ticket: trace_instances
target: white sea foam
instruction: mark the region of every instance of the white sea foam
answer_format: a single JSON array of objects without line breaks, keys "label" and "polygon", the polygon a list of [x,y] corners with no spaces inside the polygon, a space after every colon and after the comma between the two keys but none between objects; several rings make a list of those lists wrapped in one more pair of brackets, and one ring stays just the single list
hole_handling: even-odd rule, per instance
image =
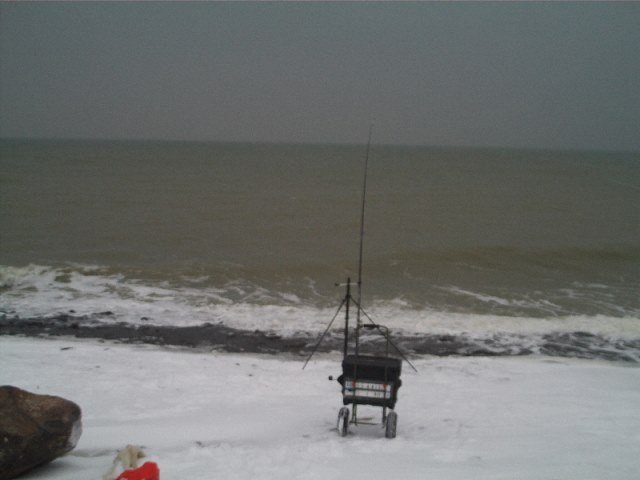
[{"label": "white sea foam", "polygon": [[450,292],[466,296],[479,300],[482,302],[491,303],[498,305],[505,306],[538,307],[543,306],[548,306],[556,309],[560,307],[548,301],[539,301],[528,299],[507,299],[493,295],[483,294],[463,289],[458,287],[451,286],[442,289]]},{"label": "white sea foam", "polygon": [[[221,323],[235,328],[269,330],[286,335],[301,331],[321,332],[334,315],[339,304],[339,298],[334,306],[319,306],[308,303],[293,293],[273,291],[236,280],[218,288],[194,285],[191,281],[172,286],[168,281],[144,281],[108,271],[95,266],[78,266],[59,268],[37,265],[23,267],[0,267],[0,286],[1,290],[0,311],[10,318],[48,317],[60,314],[82,315],[95,322],[125,322],[133,324],[146,324],[190,326],[206,323]],[[588,316],[584,315],[552,316],[540,318],[452,312],[412,308],[406,300],[399,298],[391,300],[372,302],[371,306],[364,306],[367,313],[377,322],[406,334],[465,334],[478,338],[490,337],[494,335],[534,336],[548,333],[583,332],[614,338],[629,339],[640,339],[640,319],[634,316],[613,317],[604,315]],[[506,299],[482,295],[461,289],[456,289],[462,294],[477,297],[489,302],[504,303]],[[338,328],[342,320],[338,320],[334,326]]]},{"label": "white sea foam", "polygon": [[640,322],[638,318],[630,317],[615,318],[602,315],[592,316],[574,316],[539,318],[445,312],[430,310],[397,309],[393,306],[378,305],[369,312],[373,318],[380,322],[405,333],[466,334],[478,338],[490,337],[496,334],[531,336],[555,333],[585,332],[609,337],[635,339],[640,338]]}]

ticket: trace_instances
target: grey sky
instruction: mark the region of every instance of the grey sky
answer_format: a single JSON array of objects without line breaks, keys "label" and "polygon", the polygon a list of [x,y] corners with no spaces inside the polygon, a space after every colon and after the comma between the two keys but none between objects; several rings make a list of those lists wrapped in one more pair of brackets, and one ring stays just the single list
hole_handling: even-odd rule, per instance
[{"label": "grey sky", "polygon": [[4,3],[0,4],[0,135],[4,137],[136,138],[250,141],[365,142],[369,122],[374,118],[376,143],[620,149],[640,151],[640,3],[261,3]]}]

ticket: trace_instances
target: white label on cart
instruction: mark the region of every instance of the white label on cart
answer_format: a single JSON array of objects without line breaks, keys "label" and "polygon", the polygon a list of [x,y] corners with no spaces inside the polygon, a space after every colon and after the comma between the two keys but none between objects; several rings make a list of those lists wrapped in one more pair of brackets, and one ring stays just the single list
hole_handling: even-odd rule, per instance
[{"label": "white label on cart", "polygon": [[375,382],[367,381],[354,381],[353,379],[345,378],[344,385],[344,396],[353,398],[357,397],[361,398],[384,399],[391,399],[392,383]]}]

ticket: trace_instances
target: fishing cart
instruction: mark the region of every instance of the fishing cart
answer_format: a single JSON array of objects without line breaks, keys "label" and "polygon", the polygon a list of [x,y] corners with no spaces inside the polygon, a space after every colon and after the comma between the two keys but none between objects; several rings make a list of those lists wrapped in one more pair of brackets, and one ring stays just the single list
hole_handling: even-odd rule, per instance
[{"label": "fishing cart", "polygon": [[[345,307],[344,345],[343,350],[342,373],[337,380],[342,387],[342,401],[344,406],[339,410],[337,430],[341,436],[347,436],[350,424],[366,424],[369,422],[358,420],[357,405],[370,405],[382,408],[382,424],[387,438],[395,438],[398,417],[394,409],[397,399],[397,393],[402,383],[400,379],[402,360],[389,355],[390,345],[410,365],[413,370],[418,371],[391,340],[388,329],[375,323],[361,307],[364,223],[368,162],[373,124],[370,125],[364,168],[364,175],[360,224],[360,240],[357,289],[357,300],[351,296],[351,280],[347,279],[345,295],[339,308],[304,364],[303,369],[317,350],[342,308]],[[377,332],[384,336],[386,343],[384,354],[372,355],[363,353],[360,344],[360,334],[363,329]],[[349,354],[349,316],[351,302],[357,305],[357,314],[354,339],[353,353]],[[361,315],[366,317],[368,324],[362,321]],[[352,405],[351,413],[347,405]]]},{"label": "fishing cart", "polygon": [[397,414],[393,409],[397,400],[397,393],[400,386],[401,360],[396,358],[385,356],[355,355],[347,355],[342,362],[342,373],[337,380],[342,386],[343,406],[339,411],[337,428],[341,436],[347,435],[350,421],[350,412],[346,405],[351,404],[353,409],[351,420],[353,424],[368,423],[359,420],[357,414],[357,405],[369,405],[382,407],[382,424],[385,429],[385,437],[390,438],[396,437]]},{"label": "fishing cart", "polygon": [[[394,410],[398,395],[398,390],[402,383],[400,378],[403,359],[390,356],[389,351],[391,346],[415,371],[415,368],[390,339],[389,330],[385,327],[374,322],[351,296],[350,288],[352,283],[348,280],[346,286],[347,292],[336,314],[307,360],[306,365],[317,349],[343,306],[345,306],[345,320],[342,374],[336,379],[341,386],[343,407],[338,412],[337,430],[342,437],[349,433],[349,424],[375,424],[366,419],[358,419],[358,405],[368,405],[382,408],[382,420],[381,425],[385,428],[385,438],[395,438],[398,416]],[[360,333],[362,329],[379,332],[385,339],[385,350],[381,355],[361,354]],[[357,304],[358,312],[354,338],[354,346],[350,346],[349,315],[350,306],[352,302]],[[369,323],[362,323],[360,313],[366,317]],[[348,405],[352,406],[351,413]],[[349,353],[350,348],[354,353]]]}]

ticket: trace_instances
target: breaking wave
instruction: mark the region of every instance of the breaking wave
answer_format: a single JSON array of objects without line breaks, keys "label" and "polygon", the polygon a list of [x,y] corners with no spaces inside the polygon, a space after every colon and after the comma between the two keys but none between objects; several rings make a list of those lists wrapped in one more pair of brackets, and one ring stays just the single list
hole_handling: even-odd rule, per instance
[{"label": "breaking wave", "polygon": [[[24,267],[0,267],[0,314],[5,318],[45,318],[69,313],[95,323],[125,323],[133,325],[193,326],[207,323],[216,323],[247,330],[260,329],[286,334],[323,331],[340,302],[341,291],[336,291],[335,298],[323,298],[321,303],[290,292],[280,292],[238,279],[231,280],[220,286],[209,285],[207,276],[181,276],[179,281],[139,279],[104,267],[75,265],[60,267],[31,265]],[[378,321],[406,334],[467,334],[476,337],[489,337],[496,334],[527,336],[564,332],[586,332],[594,335],[632,339],[640,339],[640,318],[632,312],[615,315],[559,315],[552,313],[545,317],[521,316],[436,309],[428,306],[419,308],[402,298],[376,299],[365,309]],[[501,306],[532,302],[540,309],[549,304],[551,313],[553,299],[513,300],[451,286],[443,289],[456,296],[469,297],[476,301]],[[593,289],[606,293],[607,286],[591,285]],[[310,279],[306,289],[313,293],[316,287]],[[310,297],[323,297],[316,291]]]}]

